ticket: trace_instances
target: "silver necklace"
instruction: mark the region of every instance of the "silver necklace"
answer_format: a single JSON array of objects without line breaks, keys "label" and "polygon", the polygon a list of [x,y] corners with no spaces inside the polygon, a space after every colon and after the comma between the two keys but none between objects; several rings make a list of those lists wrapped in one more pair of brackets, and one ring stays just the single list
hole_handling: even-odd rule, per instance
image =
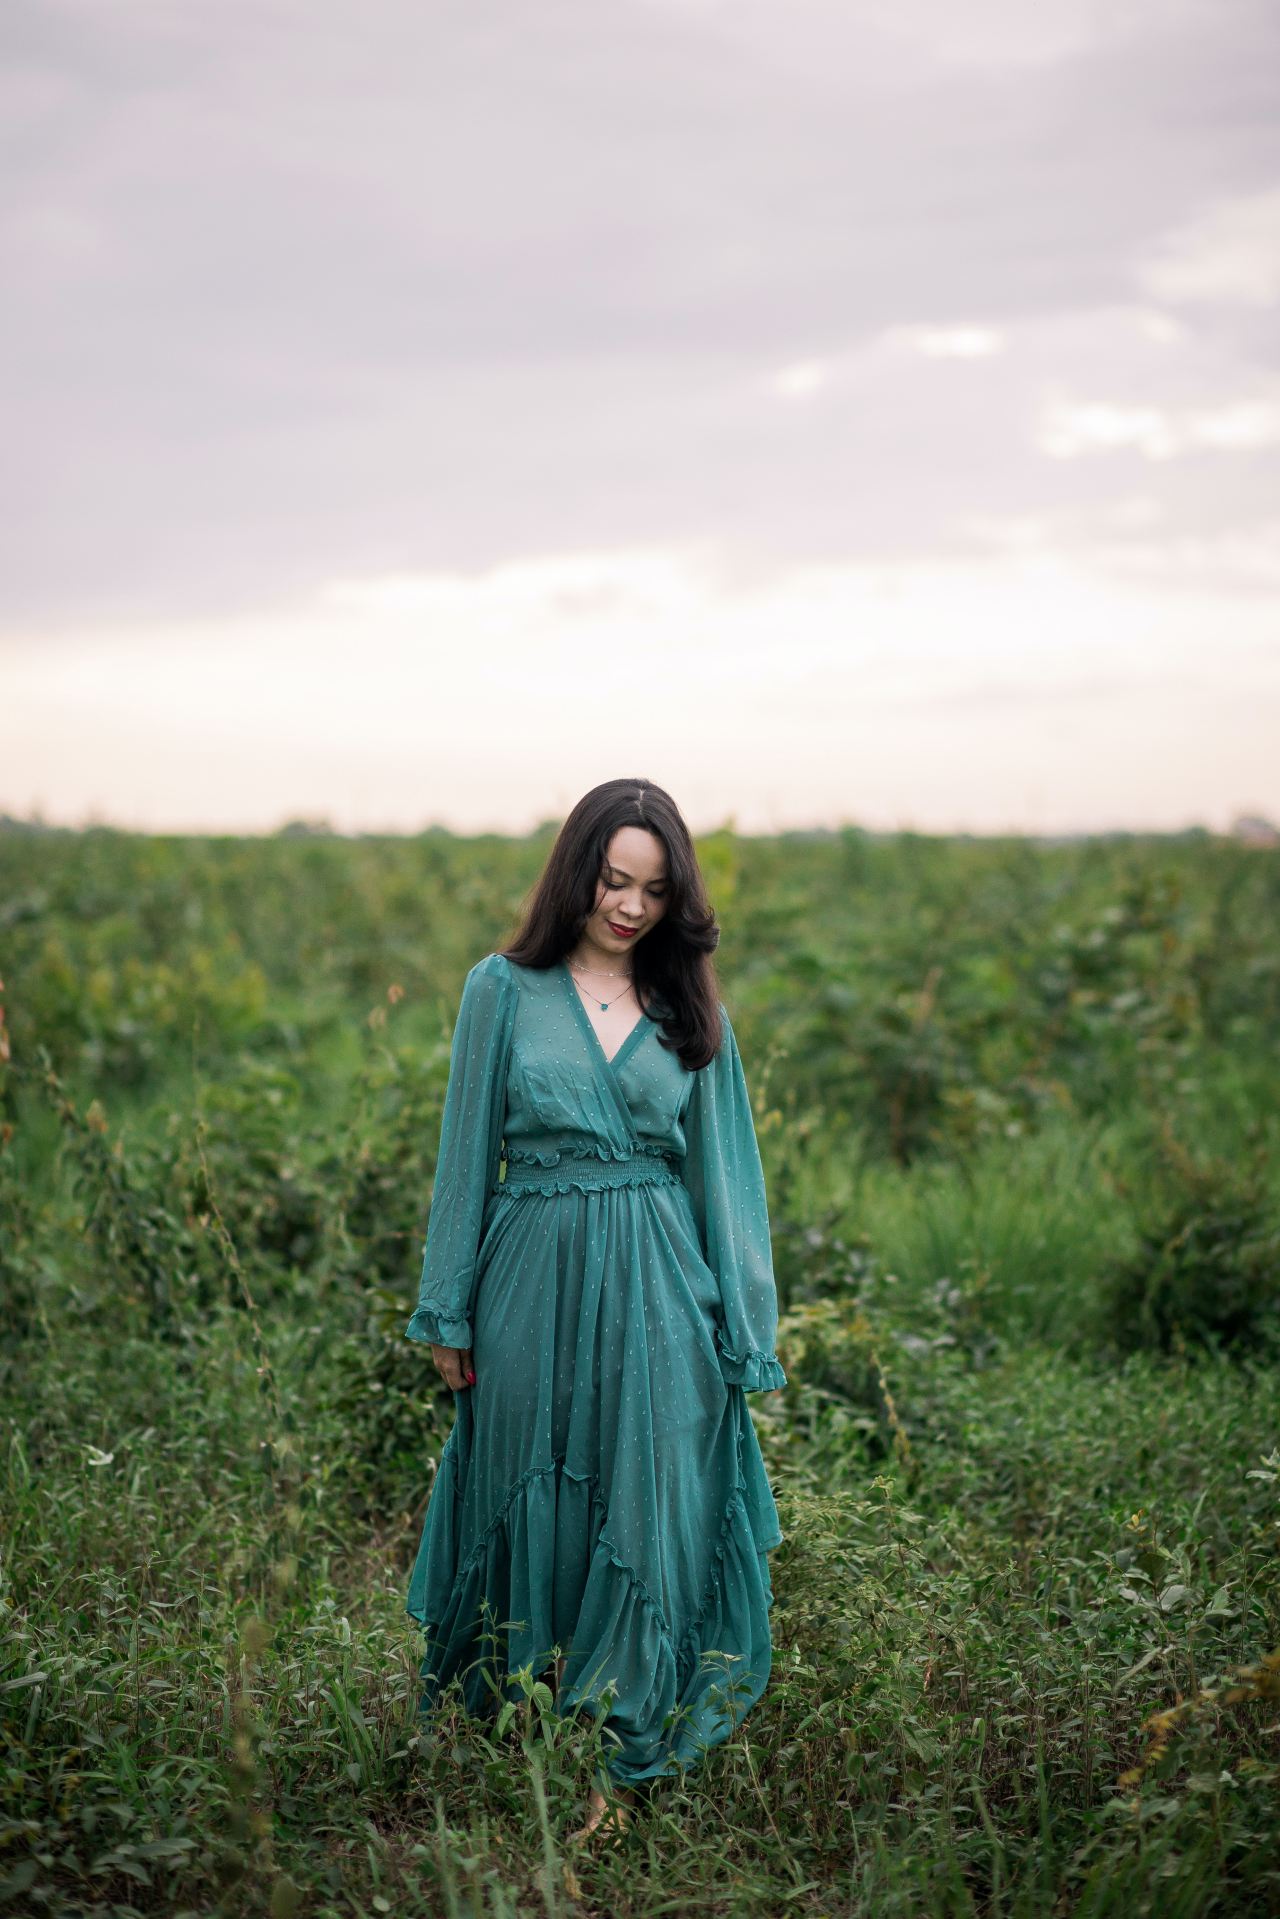
[{"label": "silver necklace", "polygon": [[[608,1000],[600,999],[593,989],[589,990],[583,987],[577,977],[576,969],[571,965],[569,969],[575,984],[583,992],[596,1001],[601,1010],[608,1010],[610,1006],[625,997],[627,992],[632,990],[632,983],[629,979],[627,988],[615,994]],[[603,976],[623,978],[627,976],[614,972],[606,972],[601,969]],[[594,973],[595,969],[582,969]]]}]

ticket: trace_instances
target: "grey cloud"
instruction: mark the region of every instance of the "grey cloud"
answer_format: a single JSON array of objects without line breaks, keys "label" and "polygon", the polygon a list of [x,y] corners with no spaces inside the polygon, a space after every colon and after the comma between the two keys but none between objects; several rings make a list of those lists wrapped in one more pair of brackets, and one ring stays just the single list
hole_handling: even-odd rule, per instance
[{"label": "grey cloud", "polygon": [[[96,5],[13,6],[6,17],[3,380],[13,462],[0,496],[9,536],[5,624],[153,615],[270,603],[338,572],[484,565],[552,549],[684,538],[738,543],[769,560],[879,556],[952,541],[965,513],[1059,510],[1098,478],[1054,470],[1027,447],[1025,369],[897,366],[889,383],[787,414],[759,386],[780,363],[858,349],[894,323],[1027,326],[1135,298],[1135,265],[1208,198],[1258,191],[1280,179],[1280,19],[1264,5],[1140,10],[1129,33],[1046,41],[999,62],[999,7],[984,9],[987,54],[959,65],[950,27],[933,55],[923,3],[896,35],[884,7],[861,20],[836,5],[691,9],[587,0],[464,8],[234,0]],[[1175,516],[1250,511],[1260,466],[1159,477]],[[1246,379],[1275,349],[1256,313],[1195,316],[1214,353]],[[1105,346],[1062,370],[1083,391],[1132,377]]]}]

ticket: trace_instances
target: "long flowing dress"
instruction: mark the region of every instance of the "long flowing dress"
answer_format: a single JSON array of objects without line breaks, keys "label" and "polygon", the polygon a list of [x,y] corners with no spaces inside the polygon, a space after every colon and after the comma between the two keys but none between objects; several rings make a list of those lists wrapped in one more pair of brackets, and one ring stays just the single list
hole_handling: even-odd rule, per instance
[{"label": "long flowing dress", "polygon": [[610,1060],[564,962],[533,970],[493,953],[468,973],[455,1028],[418,1305],[405,1330],[415,1340],[472,1350],[476,1385],[461,1390],[433,1485],[406,1605],[426,1635],[420,1710],[428,1716],[454,1674],[474,1715],[520,1693],[511,1675],[526,1664],[539,1676],[558,1652],[567,1657],[556,1705],[603,1717],[607,1772],[622,1786],[688,1766],[731,1732],[764,1692],[771,1666],[769,1551],[782,1542],[777,1511],[744,1393],[787,1385],[774,1350],[777,1306],[763,1173],[741,1059],[727,1012],[716,1058],[693,1073],[660,1040],[658,1019],[643,1013]]}]

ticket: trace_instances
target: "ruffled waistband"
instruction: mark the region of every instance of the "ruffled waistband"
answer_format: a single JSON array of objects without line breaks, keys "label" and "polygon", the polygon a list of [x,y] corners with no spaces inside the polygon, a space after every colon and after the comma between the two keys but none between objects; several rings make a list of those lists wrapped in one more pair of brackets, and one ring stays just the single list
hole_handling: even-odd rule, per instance
[{"label": "ruffled waistband", "polygon": [[641,1151],[628,1159],[602,1160],[594,1155],[586,1158],[562,1156],[554,1167],[508,1160],[506,1178],[492,1188],[493,1196],[514,1198],[533,1193],[552,1195],[578,1190],[587,1192],[651,1184],[670,1185],[681,1183],[673,1157]]}]

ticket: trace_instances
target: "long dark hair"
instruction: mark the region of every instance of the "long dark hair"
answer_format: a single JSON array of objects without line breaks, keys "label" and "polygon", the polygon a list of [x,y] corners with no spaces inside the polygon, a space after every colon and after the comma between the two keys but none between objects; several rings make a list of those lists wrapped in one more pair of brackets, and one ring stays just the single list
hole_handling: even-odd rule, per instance
[{"label": "long dark hair", "polygon": [[634,825],[656,836],[665,848],[667,871],[666,911],[636,947],[632,969],[638,1001],[643,993],[647,1014],[661,1023],[660,1042],[676,1052],[688,1070],[697,1070],[715,1057],[722,1035],[716,977],[712,957],[721,933],[708,900],[689,829],[670,794],[645,778],[609,780],[591,789],[575,805],[561,827],[541,875],[526,902],[517,934],[501,951],[510,962],[543,969],[563,960],[577,943],[595,905],[610,842],[618,829]]}]

